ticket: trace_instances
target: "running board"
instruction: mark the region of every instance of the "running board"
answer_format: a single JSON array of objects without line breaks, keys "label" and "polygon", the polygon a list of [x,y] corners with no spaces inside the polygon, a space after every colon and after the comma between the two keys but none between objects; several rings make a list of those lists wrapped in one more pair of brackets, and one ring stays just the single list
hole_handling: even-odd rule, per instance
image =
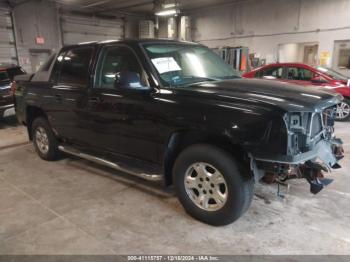
[{"label": "running board", "polygon": [[163,175],[157,174],[147,174],[139,170],[134,170],[122,167],[118,164],[101,158],[84,153],[72,148],[70,148],[60,145],[58,148],[59,150],[68,154],[76,156],[93,162],[99,164],[103,165],[122,172],[141,178],[150,181],[162,181],[163,179]]}]

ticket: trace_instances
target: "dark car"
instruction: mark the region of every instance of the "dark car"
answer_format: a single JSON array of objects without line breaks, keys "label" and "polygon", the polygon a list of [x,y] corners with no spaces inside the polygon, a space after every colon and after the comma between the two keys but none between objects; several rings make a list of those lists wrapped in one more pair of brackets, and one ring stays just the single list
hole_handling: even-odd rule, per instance
[{"label": "dark car", "polygon": [[263,66],[253,70],[242,75],[246,78],[261,78],[286,82],[300,85],[308,87],[322,87],[336,92],[342,95],[345,99],[337,105],[336,120],[342,121],[350,119],[350,80],[345,76],[329,68],[319,66],[315,67],[300,63],[276,63]]},{"label": "dark car", "polygon": [[243,79],[207,47],[193,43],[162,40],[126,40],[84,44],[64,47],[57,56],[53,57],[34,75],[21,76],[16,78],[16,111],[19,122],[27,126],[29,135],[39,156],[46,160],[55,160],[64,152],[93,161],[147,180],[164,181],[165,185],[174,185],[179,199],[187,212],[197,219],[213,225],[222,225],[230,223],[240,217],[248,208],[252,200],[254,185],[264,177],[273,176],[275,181],[285,181],[291,178],[305,178],[311,184],[311,193],[317,193],[322,189],[326,180],[322,180],[322,171],[340,167],[338,161],[343,155],[341,141],[334,136],[333,129],[335,108],[342,98],[340,94],[263,80]]},{"label": "dark car", "polygon": [[0,64],[0,119],[3,118],[15,115],[13,96],[11,89],[11,83],[16,75],[25,74],[24,70],[20,67],[15,65],[8,65]]}]

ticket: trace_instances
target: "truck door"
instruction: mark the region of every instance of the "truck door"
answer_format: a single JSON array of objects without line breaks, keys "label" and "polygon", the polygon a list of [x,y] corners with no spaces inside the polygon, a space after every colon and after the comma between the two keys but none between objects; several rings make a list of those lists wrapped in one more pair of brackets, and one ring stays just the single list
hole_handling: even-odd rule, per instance
[{"label": "truck door", "polygon": [[145,74],[141,66],[135,53],[129,47],[122,45],[114,45],[103,48],[99,56],[95,77],[94,87],[90,89],[88,102],[89,104],[89,116],[92,121],[93,141],[97,147],[102,147],[106,150],[141,159],[151,161],[156,161],[158,148],[158,136],[157,127],[154,118],[156,107],[151,92],[135,88],[135,90],[122,88],[116,84],[116,76],[121,72],[129,72],[136,73],[147,87]]},{"label": "truck door", "polygon": [[92,46],[83,46],[79,47],[75,47],[64,51],[57,57],[51,76],[52,103],[50,106],[50,121],[53,128],[59,135],[61,137],[80,144],[88,144],[90,139],[89,132],[89,120],[86,116],[87,104],[87,92],[89,84],[90,74],[90,67],[95,48]]}]

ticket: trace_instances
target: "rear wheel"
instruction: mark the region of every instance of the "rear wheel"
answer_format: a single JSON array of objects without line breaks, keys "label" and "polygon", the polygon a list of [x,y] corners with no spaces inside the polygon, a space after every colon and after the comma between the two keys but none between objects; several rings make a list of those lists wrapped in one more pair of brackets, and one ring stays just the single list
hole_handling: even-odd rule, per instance
[{"label": "rear wheel", "polygon": [[238,164],[232,156],[225,151],[217,147],[205,144],[198,144],[190,147],[184,150],[176,160],[173,171],[174,172],[177,195],[180,201],[188,213],[195,218],[206,223],[217,226],[224,225],[231,223],[240,217],[249,207],[252,199],[254,182],[252,176],[246,176]]},{"label": "rear wheel", "polygon": [[34,119],[32,125],[33,143],[36,151],[38,154],[42,159],[51,161],[56,160],[59,158],[58,142],[56,137],[51,128],[48,122],[45,118],[41,117]]},{"label": "rear wheel", "polygon": [[336,120],[340,121],[344,121],[349,120],[350,116],[350,99],[344,99],[342,102],[337,105],[336,116]]}]

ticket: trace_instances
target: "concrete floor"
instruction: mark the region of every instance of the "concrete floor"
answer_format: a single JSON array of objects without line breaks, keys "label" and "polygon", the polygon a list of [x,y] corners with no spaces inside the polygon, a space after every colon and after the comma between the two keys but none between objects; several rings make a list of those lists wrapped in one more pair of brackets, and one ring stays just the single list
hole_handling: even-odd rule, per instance
[{"label": "concrete floor", "polygon": [[[233,224],[223,227],[212,227],[194,220],[186,214],[170,190],[165,191],[161,185],[144,182],[76,158],[68,158],[55,162],[45,162],[36,155],[31,144],[27,143],[25,128],[16,125],[14,121],[0,122],[0,254],[350,254],[350,173],[350,156],[346,157],[342,162],[343,169],[333,172],[331,176],[336,179],[331,185],[316,196],[311,195],[308,190],[308,185],[302,180],[293,181],[288,195],[283,199],[276,197],[276,186],[257,186],[252,206],[245,215]],[[337,134],[345,141],[345,150],[350,152],[350,123],[337,123]]]}]

